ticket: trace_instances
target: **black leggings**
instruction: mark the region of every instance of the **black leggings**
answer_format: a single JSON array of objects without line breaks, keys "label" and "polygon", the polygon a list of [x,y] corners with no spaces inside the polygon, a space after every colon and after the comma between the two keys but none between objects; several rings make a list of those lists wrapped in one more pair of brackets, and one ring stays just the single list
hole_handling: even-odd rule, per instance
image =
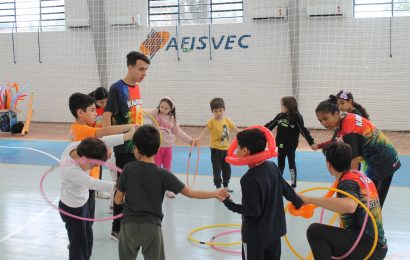
[{"label": "black leggings", "polygon": [[292,187],[296,187],[297,177],[297,172],[296,168],[295,155],[296,149],[292,149],[288,148],[286,149],[282,148],[278,148],[278,167],[283,175],[283,173],[285,166],[285,162],[286,156],[288,159],[288,165],[290,172],[291,181],[291,185]]},{"label": "black leggings", "polygon": [[374,183],[376,187],[378,194],[381,208],[382,207],[387,196],[387,194],[389,190],[393,176],[393,174],[389,176],[379,180],[373,180]]},{"label": "black leggings", "polygon": [[[326,260],[331,259],[331,256],[342,256],[350,249],[356,240],[357,236],[353,230],[345,229],[317,223],[312,223],[307,230],[307,238],[311,248],[315,260]],[[363,235],[355,250],[345,259],[363,259],[369,252],[373,243],[373,238]],[[382,247],[378,244],[373,254],[370,258],[374,260],[379,259],[383,259],[387,253],[387,246]]]}]

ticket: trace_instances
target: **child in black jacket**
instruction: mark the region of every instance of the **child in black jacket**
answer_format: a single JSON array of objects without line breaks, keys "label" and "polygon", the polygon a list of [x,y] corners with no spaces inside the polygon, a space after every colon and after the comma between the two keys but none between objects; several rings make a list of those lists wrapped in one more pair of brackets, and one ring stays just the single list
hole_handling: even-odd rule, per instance
[{"label": "child in black jacket", "polygon": [[[242,214],[242,259],[255,259],[259,260],[266,259],[280,259],[281,251],[281,237],[286,234],[286,226],[283,200],[283,196],[294,204],[298,208],[304,203],[301,199],[283,178],[281,173],[276,165],[270,161],[262,161],[249,169],[240,181],[242,192],[242,204],[237,204],[228,198],[224,200],[224,204],[229,210]],[[237,156],[245,156],[264,151],[266,146],[267,140],[264,133],[258,129],[248,129],[237,134],[238,146]]]},{"label": "child in black jacket", "polygon": [[283,175],[283,173],[285,166],[285,160],[287,156],[291,180],[291,186],[296,188],[297,177],[297,173],[295,159],[295,153],[298,146],[300,132],[312,148],[314,147],[314,140],[309,131],[304,125],[303,118],[299,112],[297,102],[295,98],[291,96],[286,96],[281,99],[281,106],[282,112],[277,115],[273,120],[263,125],[270,130],[273,130],[277,125],[276,144],[278,147],[278,166]]}]

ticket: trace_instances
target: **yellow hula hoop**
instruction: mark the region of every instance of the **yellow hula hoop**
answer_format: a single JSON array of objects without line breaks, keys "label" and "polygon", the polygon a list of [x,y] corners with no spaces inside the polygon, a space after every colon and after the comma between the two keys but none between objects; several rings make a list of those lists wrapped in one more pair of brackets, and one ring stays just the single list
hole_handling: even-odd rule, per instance
[{"label": "yellow hula hoop", "polygon": [[[374,230],[374,241],[372,246],[368,254],[364,259],[366,260],[370,258],[370,257],[373,253],[376,247],[378,239],[378,232],[377,225],[375,219],[373,215],[367,207],[358,199],[352,195],[342,190],[336,189],[337,188],[325,187],[316,187],[314,188],[310,188],[302,191],[299,193],[305,193],[310,191],[319,190],[331,190],[342,194],[352,199],[356,202],[366,211],[370,218],[372,222]],[[295,255],[298,259],[304,260],[304,259],[295,249],[290,243],[287,237],[287,235],[284,236],[285,241],[289,248]],[[286,213],[286,208],[285,211]]]},{"label": "yellow hula hoop", "polygon": [[151,120],[156,126],[157,127],[160,134],[160,141],[162,144],[162,134],[160,130],[160,127],[157,121],[152,115],[147,112],[143,110],[143,114],[144,114],[150,118]]},{"label": "yellow hula hoop", "polygon": [[204,226],[193,229],[188,233],[187,237],[191,242],[208,245],[211,246],[211,245],[218,246],[226,247],[229,246],[238,245],[242,243],[242,241],[236,242],[227,243],[207,242],[198,240],[193,238],[192,235],[197,232],[202,230],[209,229],[217,227],[241,227],[241,224],[216,224],[212,225]]}]

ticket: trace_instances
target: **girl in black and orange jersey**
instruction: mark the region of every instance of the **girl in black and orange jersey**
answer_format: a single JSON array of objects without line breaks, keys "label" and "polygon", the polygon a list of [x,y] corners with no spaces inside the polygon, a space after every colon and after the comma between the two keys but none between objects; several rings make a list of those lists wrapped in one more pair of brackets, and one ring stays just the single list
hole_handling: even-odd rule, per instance
[{"label": "girl in black and orange jersey", "polygon": [[[338,92],[336,96],[335,95],[331,95],[330,94],[329,99],[333,100],[338,105],[340,112],[351,113],[359,115],[367,119],[369,119],[369,115],[364,107],[356,102],[354,100],[353,96],[351,92],[344,90],[342,90]],[[324,148],[324,147],[332,142],[336,141],[336,131],[335,130],[334,134],[330,140],[313,146],[312,148],[315,150]]]},{"label": "girl in black and orange jersey", "polygon": [[399,169],[401,165],[397,152],[392,144],[386,136],[369,120],[353,113],[341,114],[338,106],[333,99],[329,99],[320,103],[316,109],[316,115],[318,120],[324,127],[330,130],[336,129],[336,137],[341,139],[352,147],[353,154],[352,169],[359,169],[359,162],[364,162],[365,166],[363,170],[366,174],[376,185],[382,207],[386,197],[395,171]]}]

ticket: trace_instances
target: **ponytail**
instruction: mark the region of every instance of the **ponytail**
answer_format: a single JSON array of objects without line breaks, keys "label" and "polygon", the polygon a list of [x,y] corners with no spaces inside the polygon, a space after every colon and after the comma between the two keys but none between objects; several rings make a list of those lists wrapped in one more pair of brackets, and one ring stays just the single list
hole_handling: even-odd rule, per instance
[{"label": "ponytail", "polygon": [[369,115],[366,110],[363,106],[359,104],[354,101],[353,100],[352,104],[355,108],[359,110],[359,111],[362,116],[363,117],[367,119],[369,119]]},{"label": "ponytail", "polygon": [[327,98],[327,100],[320,102],[315,111],[316,113],[320,112],[327,113],[335,114],[337,111],[338,113],[340,112],[337,104],[337,97],[333,95],[330,95],[328,100]]}]

